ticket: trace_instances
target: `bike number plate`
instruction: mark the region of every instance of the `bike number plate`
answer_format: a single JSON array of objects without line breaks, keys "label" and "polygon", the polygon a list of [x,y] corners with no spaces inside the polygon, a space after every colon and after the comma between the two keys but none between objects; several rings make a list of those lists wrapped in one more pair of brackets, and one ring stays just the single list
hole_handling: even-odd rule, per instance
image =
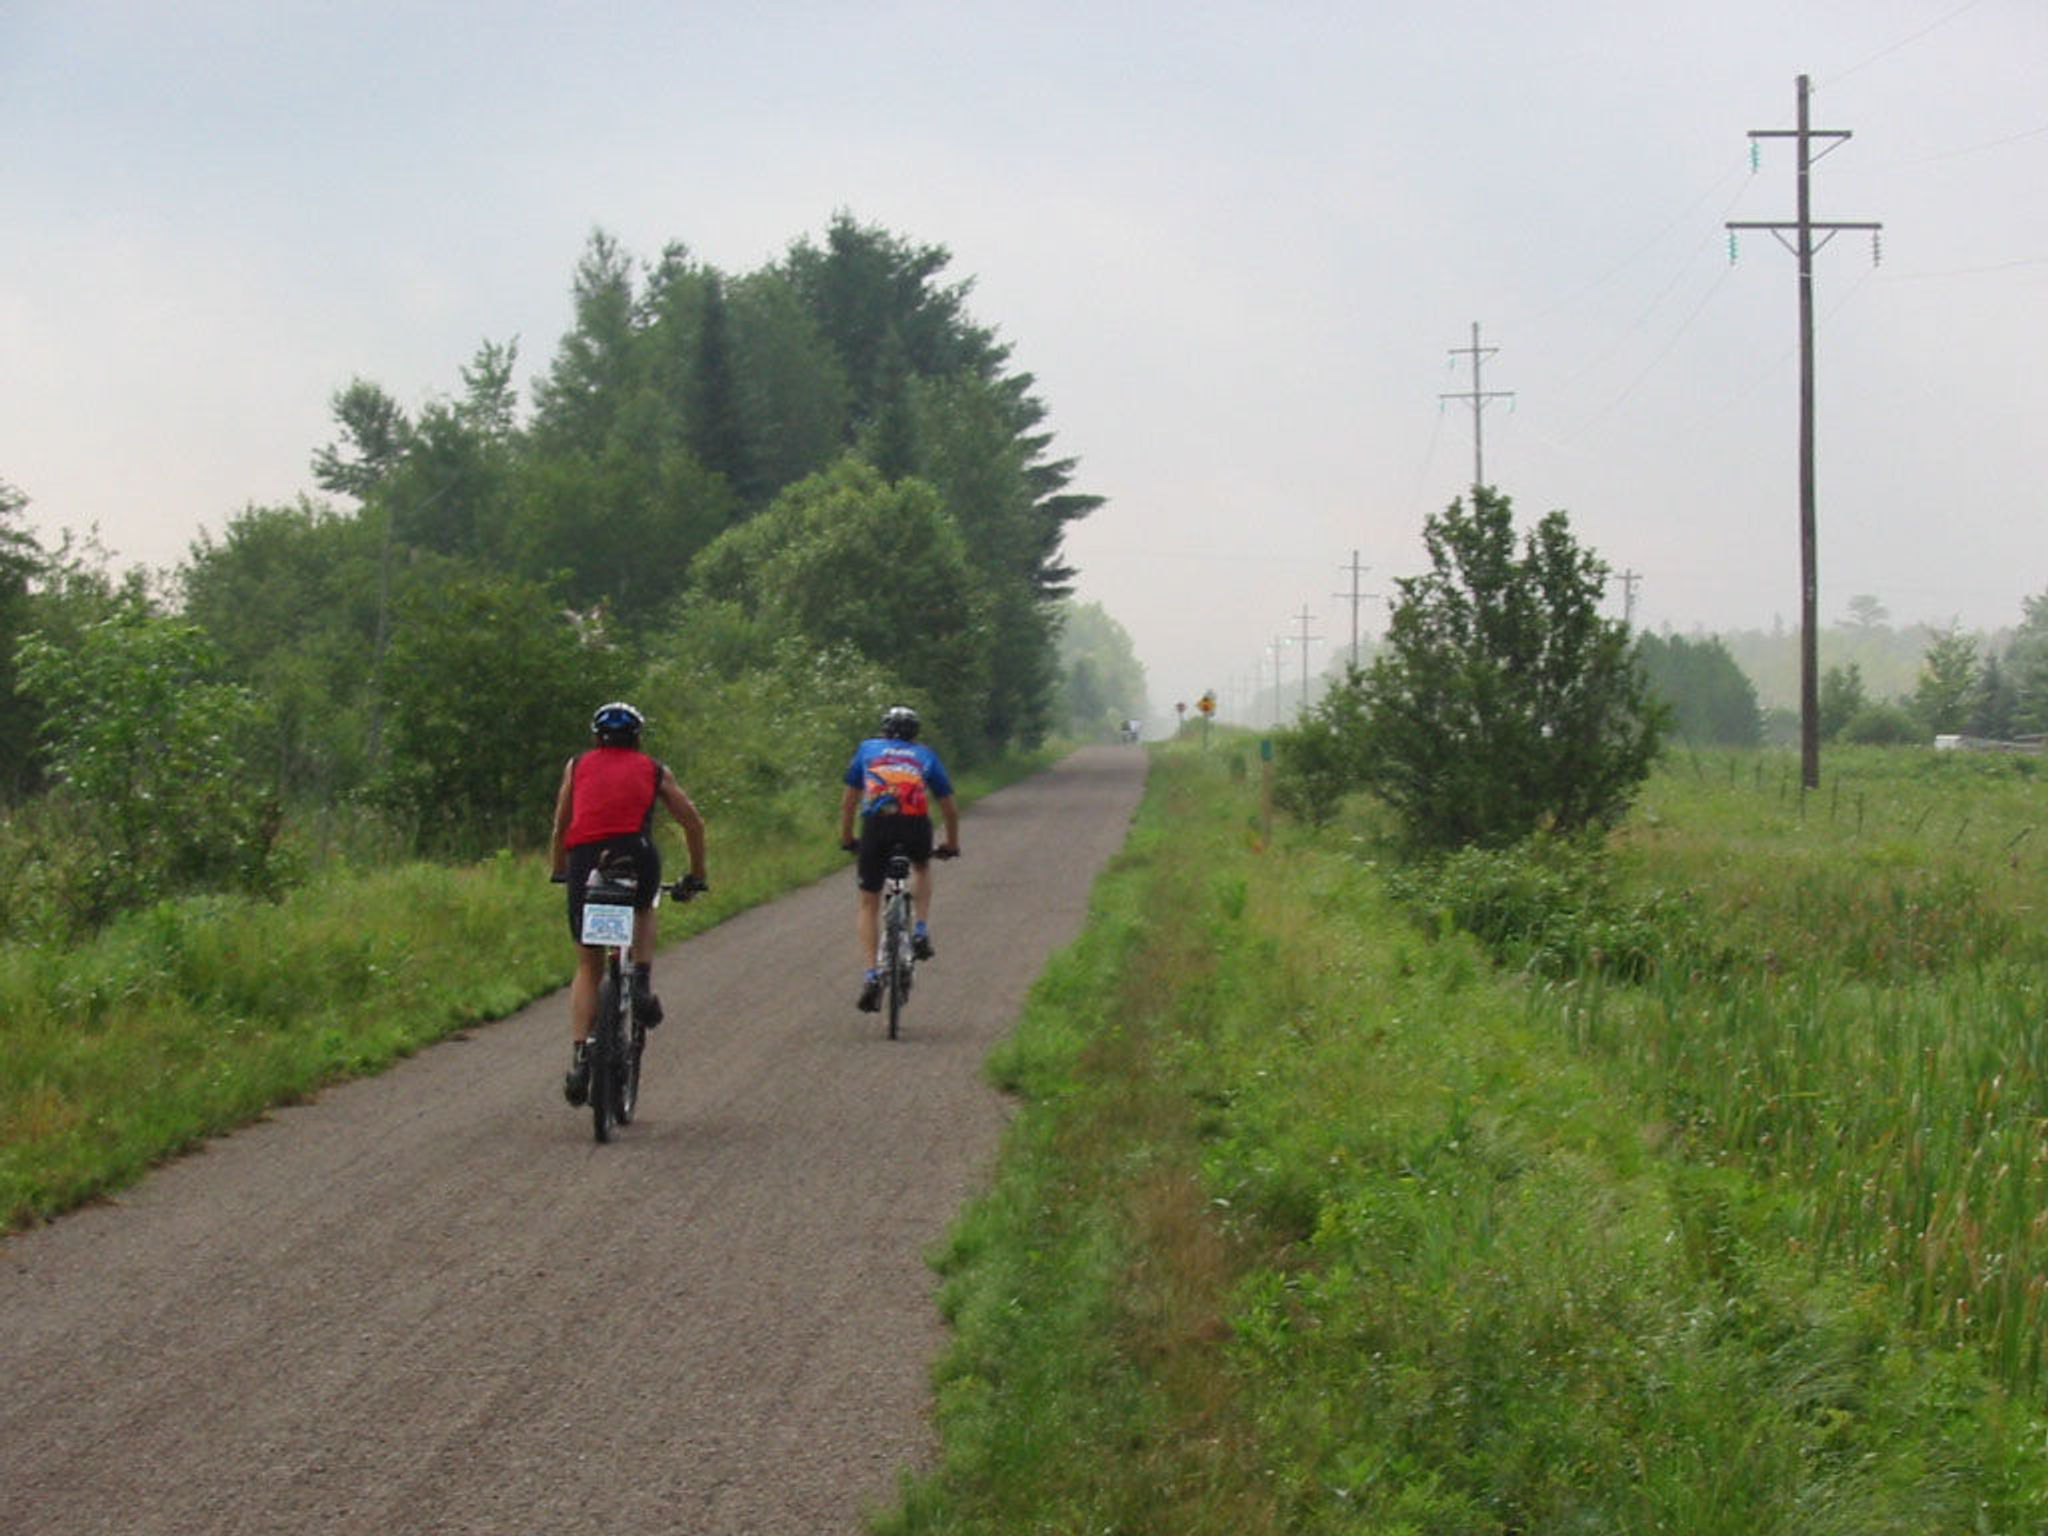
[{"label": "bike number plate", "polygon": [[602,904],[586,904],[582,910],[581,943],[591,946],[627,946],[633,941],[634,911],[631,907]]}]

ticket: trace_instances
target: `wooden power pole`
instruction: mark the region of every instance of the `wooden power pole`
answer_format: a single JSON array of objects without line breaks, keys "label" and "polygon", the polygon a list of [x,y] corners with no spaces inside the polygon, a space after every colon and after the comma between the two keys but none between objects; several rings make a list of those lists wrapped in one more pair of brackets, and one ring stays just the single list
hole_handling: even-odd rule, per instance
[{"label": "wooden power pole", "polygon": [[1313,618],[1305,603],[1302,610],[1295,618],[1300,626],[1299,642],[1302,654],[1302,710],[1305,715],[1308,702],[1309,676],[1309,646],[1313,643],[1320,642],[1323,637],[1310,634],[1310,628]]},{"label": "wooden power pole", "polygon": [[[1771,231],[1797,258],[1800,350],[1800,534],[1802,585],[1801,677],[1802,769],[1804,785],[1811,790],[1819,786],[1819,735],[1817,633],[1816,489],[1814,440],[1813,255],[1839,231],[1851,229],[1880,230],[1883,225],[1871,221],[1817,222],[1811,215],[1810,176],[1812,162],[1852,136],[1849,131],[1812,129],[1809,120],[1810,77],[1797,76],[1796,126],[1788,130],[1751,130],[1750,139],[1791,138],[1796,142],[1796,218],[1792,221],[1729,221],[1728,230],[1759,229]],[[1816,154],[1815,140],[1827,141]]]},{"label": "wooden power pole", "polygon": [[1470,356],[1474,387],[1469,391],[1440,394],[1442,400],[1464,400],[1470,402],[1473,418],[1474,446],[1474,469],[1473,486],[1475,493],[1484,485],[1483,460],[1483,411],[1486,404],[1494,399],[1513,399],[1513,391],[1486,391],[1480,386],[1484,359],[1497,354],[1498,348],[1481,347],[1479,322],[1472,323],[1472,341],[1470,347],[1449,349],[1452,356]]},{"label": "wooden power pole", "polygon": [[1341,592],[1333,595],[1340,601],[1348,599],[1351,610],[1351,628],[1350,661],[1353,668],[1358,667],[1360,655],[1359,607],[1364,600],[1377,597],[1378,593],[1362,592],[1359,586],[1360,577],[1371,567],[1360,564],[1359,551],[1353,549],[1350,565],[1339,567],[1351,575],[1351,586],[1348,594]]}]

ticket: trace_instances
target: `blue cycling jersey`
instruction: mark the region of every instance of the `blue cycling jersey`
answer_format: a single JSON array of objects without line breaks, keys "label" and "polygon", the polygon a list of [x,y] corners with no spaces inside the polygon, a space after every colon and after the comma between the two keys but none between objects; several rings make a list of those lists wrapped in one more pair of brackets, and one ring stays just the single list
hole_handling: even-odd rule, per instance
[{"label": "blue cycling jersey", "polygon": [[844,776],[844,783],[861,792],[860,811],[863,816],[879,814],[930,815],[930,800],[951,798],[955,790],[937,754],[924,744],[885,738],[871,738],[860,743]]}]

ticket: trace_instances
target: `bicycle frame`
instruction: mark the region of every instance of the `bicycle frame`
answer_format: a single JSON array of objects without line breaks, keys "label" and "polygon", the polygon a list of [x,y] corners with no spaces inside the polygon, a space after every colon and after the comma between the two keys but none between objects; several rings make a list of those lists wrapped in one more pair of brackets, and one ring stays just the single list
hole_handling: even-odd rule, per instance
[{"label": "bicycle frame", "polygon": [[633,881],[614,877],[589,887],[583,909],[582,942],[603,946],[606,957],[589,1044],[590,1079],[589,1096],[595,1140],[608,1143],[615,1126],[630,1123],[636,1106],[640,1056],[644,1045],[644,1029],[633,1019],[625,957],[631,952],[637,918],[632,904],[638,892]]}]

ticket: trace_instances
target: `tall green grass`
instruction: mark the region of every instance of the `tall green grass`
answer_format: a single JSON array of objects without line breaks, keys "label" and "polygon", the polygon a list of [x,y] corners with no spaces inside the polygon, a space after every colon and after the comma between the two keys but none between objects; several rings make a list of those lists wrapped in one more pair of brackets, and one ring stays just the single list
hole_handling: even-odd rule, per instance
[{"label": "tall green grass", "polygon": [[1769,1533],[2037,1531],[2048,1511],[2040,1415],[2002,1388],[1978,1357],[1930,1338],[1886,1288],[1784,1240],[1807,1195],[1796,1182],[1675,1129],[1669,1105],[1621,1055],[1564,1029],[1619,1021],[1574,974],[1501,970],[1468,934],[1415,925],[1359,842],[1263,829],[1255,790],[1214,757],[1162,751],[1130,848],[1099,884],[1088,932],[1047,974],[995,1071],[1023,1099],[994,1182],[939,1256],[956,1340],[939,1373],[943,1462],[875,1525],[891,1535],[1015,1531],[1476,1533],[1598,1531]]},{"label": "tall green grass", "polygon": [[1667,923],[1655,973],[1640,985],[1615,985],[1593,970],[1531,993],[1531,1019],[1624,1066],[1692,1156],[1736,1165],[1783,1192],[1780,1237],[1819,1277],[1840,1274],[1882,1287],[1915,1330],[1980,1352],[2009,1386],[2040,1398],[2044,1391],[2044,1296],[2048,1296],[2048,897],[2048,843],[2033,842],[2048,794],[2031,761],[1874,752],[1831,754],[1832,782],[1799,805],[1764,758],[1676,762],[1648,787],[1638,818],[1619,842],[1614,900],[1623,906],[1682,889],[1685,920]]},{"label": "tall green grass", "polygon": [[[273,903],[246,897],[187,897],[124,916],[82,943],[0,943],[0,1231],[50,1217],[127,1183],[158,1161],[342,1078],[372,1072],[454,1031],[504,1016],[566,983],[573,965],[556,888],[539,857],[505,854],[472,866],[326,862],[318,875]],[[789,788],[713,820],[709,836],[714,890],[710,899],[664,909],[662,935],[671,940],[845,865],[836,845],[837,789]],[[1047,763],[1052,750],[965,776],[961,796],[968,801]],[[346,828],[321,832],[346,841]]]}]

